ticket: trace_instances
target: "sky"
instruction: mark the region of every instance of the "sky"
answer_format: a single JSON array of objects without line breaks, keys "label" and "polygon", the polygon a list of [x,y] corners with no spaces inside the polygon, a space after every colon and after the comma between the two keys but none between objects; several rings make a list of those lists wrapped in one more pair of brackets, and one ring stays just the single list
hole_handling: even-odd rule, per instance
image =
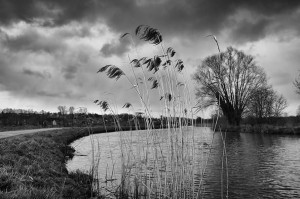
[{"label": "sky", "polygon": [[[269,82],[278,93],[284,95],[287,100],[288,106],[284,111],[289,115],[295,115],[297,108],[300,104],[300,96],[296,94],[293,82],[300,72],[300,0],[294,0],[195,0],[63,0],[0,0],[0,109],[11,108],[42,110],[57,112],[58,105],[72,106],[76,108],[85,107],[91,112],[102,113],[93,102],[95,99],[112,101],[115,107],[122,107],[125,102],[131,102],[139,111],[140,103],[130,84],[123,78],[117,81],[109,79],[104,75],[97,73],[98,69],[108,64],[113,64],[121,67],[124,72],[130,73],[129,60],[139,55],[152,56],[160,51],[158,47],[145,42],[140,42],[135,39],[120,39],[120,35],[128,32],[132,34],[137,26],[143,24],[156,28],[161,32],[165,47],[172,46],[176,52],[176,56],[184,61],[185,69],[185,79],[189,81],[189,87],[191,91],[191,98],[196,102],[194,94],[195,84],[191,77],[204,58],[218,52],[214,41],[210,38],[204,36],[211,34],[215,35],[223,52],[229,45],[255,57],[256,64],[263,68],[267,75]],[[154,103],[154,111],[158,109]]]}]

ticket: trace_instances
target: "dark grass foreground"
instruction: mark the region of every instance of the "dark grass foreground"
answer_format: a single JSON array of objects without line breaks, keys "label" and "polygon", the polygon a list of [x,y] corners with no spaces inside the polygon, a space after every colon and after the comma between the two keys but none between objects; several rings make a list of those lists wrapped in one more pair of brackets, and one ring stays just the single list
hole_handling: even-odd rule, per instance
[{"label": "dark grass foreground", "polygon": [[[0,139],[0,199],[39,199],[74,198],[89,198],[93,197],[97,198],[92,191],[92,176],[78,171],[68,173],[65,163],[69,159],[73,157],[74,153],[74,149],[68,145],[76,139],[89,135],[91,132],[86,128],[69,128],[69,129],[49,131]],[[92,133],[98,133],[105,132],[105,128],[93,128]],[[107,128],[106,131],[114,131],[116,128]]]}]

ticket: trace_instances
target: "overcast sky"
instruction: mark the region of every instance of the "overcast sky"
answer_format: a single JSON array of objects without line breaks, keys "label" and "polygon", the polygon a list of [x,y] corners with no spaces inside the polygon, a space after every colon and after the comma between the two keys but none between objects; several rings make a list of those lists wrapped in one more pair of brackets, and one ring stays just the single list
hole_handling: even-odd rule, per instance
[{"label": "overcast sky", "polygon": [[[124,67],[128,67],[128,56],[132,58],[136,55],[132,42],[127,39],[120,40],[120,35],[127,32],[133,32],[136,27],[141,24],[146,24],[160,30],[166,46],[171,46],[177,51],[177,56],[184,61],[187,79],[193,74],[197,67],[206,56],[217,53],[217,49],[213,40],[204,36],[211,34],[215,35],[219,41],[221,50],[225,50],[228,46],[232,46],[254,56],[257,64],[264,68],[270,83],[276,91],[286,97],[289,106],[285,111],[290,115],[295,115],[296,109],[300,103],[300,96],[295,93],[293,82],[300,72],[300,0],[294,0],[200,0],[72,0],[0,0],[0,109],[9,107],[16,108],[53,111],[57,111],[57,106],[62,105],[80,107],[87,107],[90,112],[99,112],[97,107],[92,103],[96,99],[111,99],[115,105],[122,107],[125,102],[130,102],[139,106],[130,86],[122,79],[116,82],[96,73],[99,68],[108,64],[114,64]],[[138,43],[137,48],[140,53],[146,56],[157,51],[155,46],[143,43]],[[190,81],[192,91],[194,82]]]}]

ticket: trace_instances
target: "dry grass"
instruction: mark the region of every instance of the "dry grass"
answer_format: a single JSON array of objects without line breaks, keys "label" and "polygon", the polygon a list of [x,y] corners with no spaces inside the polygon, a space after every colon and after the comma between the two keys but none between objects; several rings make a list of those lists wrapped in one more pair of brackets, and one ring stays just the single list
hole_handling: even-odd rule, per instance
[{"label": "dry grass", "polygon": [[[120,133],[121,162],[121,175],[119,185],[96,186],[101,189],[97,191],[105,193],[107,197],[126,198],[200,198],[203,179],[199,181],[195,179],[195,173],[202,169],[202,179],[205,172],[205,167],[200,169],[196,162],[196,150],[194,134],[194,119],[195,113],[191,100],[188,83],[183,70],[184,66],[182,60],[176,58],[174,49],[170,47],[166,49],[162,43],[162,36],[158,30],[145,26],[139,26],[136,30],[136,36],[155,45],[155,48],[160,49],[161,54],[156,55],[152,58],[140,57],[137,49],[137,58],[131,59],[128,54],[129,62],[129,66],[132,74],[128,75],[122,70],[114,65],[107,65],[101,68],[98,72],[102,73],[106,72],[108,77],[118,80],[119,78],[124,77],[128,80],[128,86],[135,90],[138,99],[140,100],[146,126],[146,135],[141,133],[136,136],[126,136]],[[153,128],[153,117],[151,96],[157,96],[156,102],[161,104],[162,125],[166,127],[163,134],[158,130]],[[105,100],[96,100],[95,103],[101,107],[104,111],[108,111],[115,116],[116,130],[121,130],[115,109]],[[222,159],[222,167],[227,168],[227,158]],[[134,41],[133,35],[129,33],[125,33],[122,37],[129,37]],[[124,106],[128,108],[131,103],[125,102]],[[226,158],[225,140],[223,153]],[[96,160],[93,167],[97,167],[97,162]]]},{"label": "dry grass", "polygon": [[[65,164],[67,160],[73,156],[74,149],[67,145],[81,137],[89,135],[89,132],[85,129],[78,129],[58,130],[25,135],[21,135],[0,140],[0,198],[8,199],[34,199],[32,198],[40,199],[47,198],[47,199],[70,198],[88,198],[96,194],[92,190],[92,175],[85,174],[79,171],[68,173]],[[94,132],[104,132],[104,128],[94,129]],[[108,128],[109,131],[113,131],[113,128]]]}]

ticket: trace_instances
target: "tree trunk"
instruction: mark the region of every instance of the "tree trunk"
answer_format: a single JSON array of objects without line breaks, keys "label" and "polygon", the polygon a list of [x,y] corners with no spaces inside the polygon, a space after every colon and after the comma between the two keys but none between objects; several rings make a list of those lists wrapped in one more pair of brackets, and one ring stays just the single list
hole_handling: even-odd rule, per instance
[{"label": "tree trunk", "polygon": [[[227,119],[229,124],[235,126],[239,126],[240,124],[241,119],[241,115],[242,111],[233,107],[231,104],[227,103],[226,102],[225,100],[221,99],[219,99],[220,106],[222,110],[224,115],[225,115]],[[218,97],[218,96],[219,95],[215,96]]]},{"label": "tree trunk", "polygon": [[[230,109],[232,110],[224,109],[226,110],[222,109],[223,112],[226,117],[229,124],[235,126],[239,126],[240,124],[241,118],[241,114],[236,110]],[[225,112],[226,111],[228,112]]]}]

